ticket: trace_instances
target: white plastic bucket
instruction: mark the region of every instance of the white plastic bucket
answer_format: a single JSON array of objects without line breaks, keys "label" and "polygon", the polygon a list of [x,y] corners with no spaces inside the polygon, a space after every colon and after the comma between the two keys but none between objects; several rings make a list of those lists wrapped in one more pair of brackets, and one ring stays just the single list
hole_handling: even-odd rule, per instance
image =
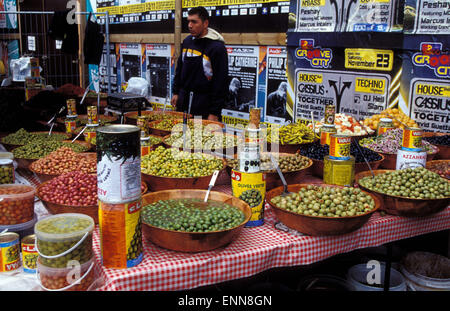
[{"label": "white plastic bucket", "polygon": [[450,280],[449,275],[450,259],[440,255],[427,252],[413,252],[408,254],[403,260],[400,270],[404,277],[409,291],[450,291]]},{"label": "white plastic bucket", "polygon": [[[350,290],[357,291],[384,291],[385,264],[380,265],[381,274],[380,277],[381,282],[377,286],[376,284],[372,285],[367,284],[367,277],[369,273],[374,269],[370,267],[368,268],[366,264],[359,264],[352,267],[348,270],[347,276],[347,280]],[[406,291],[406,283],[404,278],[401,273],[391,267],[390,276],[389,291]]]}]

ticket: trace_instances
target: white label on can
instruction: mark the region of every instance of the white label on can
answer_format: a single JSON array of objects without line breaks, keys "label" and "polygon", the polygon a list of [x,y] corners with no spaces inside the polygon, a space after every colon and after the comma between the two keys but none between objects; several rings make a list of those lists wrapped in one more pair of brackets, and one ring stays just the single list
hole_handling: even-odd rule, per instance
[{"label": "white label on can", "polygon": [[111,161],[105,154],[97,166],[98,199],[105,202],[123,202],[138,199],[141,193],[141,179],[140,170],[141,162],[139,157],[134,158],[129,158],[124,161],[122,159],[117,161]]},{"label": "white label on can", "polygon": [[239,169],[240,167],[240,171],[248,173],[259,172],[260,170],[260,149],[258,144],[245,144],[242,148],[242,150],[239,155],[240,164]]},{"label": "white label on can", "polygon": [[424,151],[410,151],[399,149],[397,155],[396,169],[399,170],[403,169],[419,167],[420,166],[425,167],[426,165],[427,153]]}]

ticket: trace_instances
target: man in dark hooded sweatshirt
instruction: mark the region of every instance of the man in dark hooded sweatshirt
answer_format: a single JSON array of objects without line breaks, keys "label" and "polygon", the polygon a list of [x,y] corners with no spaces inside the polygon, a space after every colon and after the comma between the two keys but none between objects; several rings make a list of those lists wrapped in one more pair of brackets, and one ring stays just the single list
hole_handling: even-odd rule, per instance
[{"label": "man in dark hooded sweatshirt", "polygon": [[173,85],[173,96],[171,102],[172,106],[176,107],[176,111],[189,112],[195,116],[201,115],[203,119],[218,121],[225,103],[228,89],[228,57],[223,38],[218,32],[209,27],[209,16],[207,10],[203,7],[196,7],[188,11],[188,27],[191,34],[183,40],[181,55],[179,56]]}]

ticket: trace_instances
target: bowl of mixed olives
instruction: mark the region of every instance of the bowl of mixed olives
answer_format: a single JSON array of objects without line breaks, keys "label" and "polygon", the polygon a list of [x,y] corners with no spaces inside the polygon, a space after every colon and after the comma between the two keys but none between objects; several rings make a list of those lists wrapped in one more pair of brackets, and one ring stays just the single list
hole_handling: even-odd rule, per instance
[{"label": "bowl of mixed olives", "polygon": [[373,170],[374,177],[370,172],[362,172],[355,175],[355,180],[358,184],[360,188],[377,196],[382,202],[382,209],[390,214],[402,216],[426,216],[440,211],[446,208],[450,203],[450,181],[427,169],[422,167],[417,167],[400,170]]},{"label": "bowl of mixed olives", "polygon": [[244,226],[249,220],[252,214],[251,209],[247,203],[235,197],[221,192],[211,191],[207,203],[202,202],[207,190],[176,189],[161,191],[145,194],[142,198],[142,227],[144,238],[161,247],[175,251],[188,252],[204,252],[222,247],[234,241],[240,234]]},{"label": "bowl of mixed olives", "polygon": [[[161,120],[172,119],[179,119],[183,117],[183,112],[173,111],[162,111],[157,110],[155,111],[151,111],[143,110],[145,111],[141,111],[141,116],[147,117],[146,118],[148,122],[149,122]],[[136,125],[138,115],[138,111],[131,111],[126,113],[125,112],[124,118],[125,116],[125,123],[129,124]],[[188,118],[192,118],[192,115],[188,115]]]},{"label": "bowl of mixed olives", "polygon": [[[272,154],[272,155],[278,164],[288,184],[293,184],[297,182],[308,172],[308,170],[313,164],[312,160],[299,154],[283,153],[270,153],[263,152],[261,155],[261,160],[260,167],[261,171],[265,173],[266,183],[266,189],[269,190],[281,186],[282,183],[276,170],[271,161],[270,156]],[[236,155],[235,159],[226,159],[227,167],[227,172],[231,177],[231,169],[239,169],[239,161]]]},{"label": "bowl of mixed olives", "polygon": [[297,184],[293,185],[288,185],[288,190],[291,194],[283,195],[283,187],[278,187],[267,192],[266,197],[266,201],[272,208],[278,220],[290,228],[309,235],[316,236],[340,235],[354,231],[363,226],[369,219],[373,213],[379,209],[381,204],[379,199],[374,195],[356,188],[322,184],[311,185],[303,184]]},{"label": "bowl of mixed olives", "polygon": [[185,151],[181,151],[177,148],[165,148],[160,146],[141,158],[141,176],[143,181],[147,184],[150,191],[156,191],[172,189],[207,189],[212,176],[215,170],[225,171],[225,160],[221,158],[212,155],[201,153],[193,153]]},{"label": "bowl of mixed olives", "polygon": [[180,132],[175,132],[170,135],[165,136],[162,140],[165,147],[168,148],[177,148],[181,150],[192,152],[215,153],[229,155],[233,155],[237,153],[238,145],[240,140],[239,140],[238,136],[220,132],[207,132],[203,133],[188,132],[185,136],[181,130]]}]

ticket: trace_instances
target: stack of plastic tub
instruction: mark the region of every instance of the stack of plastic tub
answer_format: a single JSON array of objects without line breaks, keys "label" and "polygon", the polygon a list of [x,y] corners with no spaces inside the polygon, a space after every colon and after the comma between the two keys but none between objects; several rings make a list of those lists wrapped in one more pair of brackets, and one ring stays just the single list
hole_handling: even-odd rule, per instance
[{"label": "stack of plastic tub", "polygon": [[89,216],[83,214],[68,213],[50,216],[42,219],[37,222],[35,226],[36,246],[39,256],[37,262],[37,277],[42,289],[50,291],[88,291],[96,279],[94,253],[92,247],[92,237],[94,226],[94,220]]}]

